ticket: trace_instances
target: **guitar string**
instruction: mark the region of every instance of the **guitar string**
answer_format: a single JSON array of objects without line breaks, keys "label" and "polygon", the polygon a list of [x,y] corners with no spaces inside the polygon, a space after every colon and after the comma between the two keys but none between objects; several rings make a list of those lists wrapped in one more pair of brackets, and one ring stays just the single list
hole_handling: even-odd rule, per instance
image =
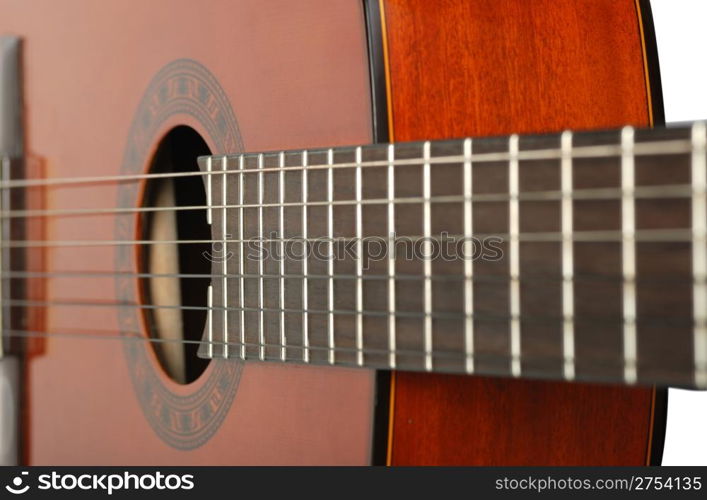
[{"label": "guitar string", "polygon": [[[223,342],[198,340],[168,339],[147,337],[140,333],[130,331],[118,332],[94,333],[99,330],[83,331],[58,331],[20,330],[4,330],[4,336],[8,338],[73,339],[107,340],[150,343],[155,344],[206,345],[220,346],[227,345]],[[337,346],[333,348],[327,346],[311,345],[306,349],[313,351],[327,352],[331,351],[354,354],[360,351],[370,356],[365,367],[388,367],[385,363],[373,363],[370,358],[371,355],[387,356],[393,353],[397,356],[419,357],[423,358],[428,354],[421,350],[401,349],[378,349],[367,347],[360,350],[354,347]],[[265,361],[282,361],[279,355],[282,344],[270,342],[228,342],[227,346],[236,348],[243,346],[258,349],[262,347],[277,350],[278,354],[266,355]],[[534,362],[553,361],[559,363],[566,361],[574,361],[578,359],[564,356],[550,356],[528,353],[519,355],[522,362]],[[517,358],[510,354],[476,352],[472,354],[477,360],[507,362]],[[462,362],[468,355],[462,352],[442,351],[435,350],[432,354],[437,358],[456,360]],[[588,363],[593,368],[621,368],[625,366],[624,362],[593,359]],[[336,365],[345,366],[358,366],[355,361],[345,362],[339,357]],[[304,350],[305,346],[286,344],[288,350]],[[639,360],[637,366],[644,369],[650,369],[655,367]],[[691,375],[692,367],[687,372],[675,371],[674,376]],[[301,356],[287,358],[286,362],[302,362]],[[245,361],[261,361],[254,355]],[[666,374],[671,373],[669,369],[660,371]],[[240,359],[237,355],[229,359]],[[321,364],[327,362],[322,358]],[[559,372],[557,378],[562,378]],[[422,369],[422,361],[419,368]]]},{"label": "guitar string", "polygon": [[[228,209],[285,208],[374,205],[438,203],[462,203],[466,202],[481,203],[508,202],[511,198],[507,192],[501,193],[479,193],[471,196],[455,195],[434,195],[427,198],[419,196],[388,198],[372,198],[360,200],[319,200],[303,202],[286,202],[199,205],[168,207],[124,207],[114,208],[92,207],[80,208],[12,210],[0,211],[0,219],[52,217],[118,215],[159,212],[178,212],[183,211]],[[666,185],[637,186],[634,194],[637,199],[667,199],[691,198],[694,188],[689,184],[664,184]],[[590,188],[574,190],[571,198],[576,201],[591,201],[621,199],[622,195],[621,188],[604,187],[606,188]],[[542,191],[527,191],[518,194],[517,199],[521,201],[560,201],[563,196],[562,190],[546,190]]]},{"label": "guitar string", "polygon": [[[0,248],[70,247],[160,245],[243,243],[305,243],[309,245],[319,242],[334,242],[343,243],[360,241],[358,237],[336,237],[332,238],[323,237],[297,238],[266,238],[177,240],[27,240],[4,242],[0,244]],[[635,231],[635,242],[652,242],[675,243],[692,241],[692,233],[690,228],[677,228],[673,229],[644,229]],[[572,239],[577,242],[621,242],[624,236],[621,230],[591,231],[573,231]],[[561,242],[565,235],[560,231],[548,231],[546,232],[523,232],[516,235],[519,241],[534,242]],[[463,241],[470,236],[456,234],[448,234],[438,236],[410,235],[398,236],[395,241],[438,241],[442,243],[450,240]],[[508,241],[511,237],[506,233],[477,233],[470,237],[479,239],[496,238],[502,241]],[[363,238],[372,241],[376,238],[386,239],[384,236],[368,236]]]},{"label": "guitar string", "polygon": [[[470,318],[480,321],[488,321],[506,322],[518,316],[507,314],[488,315],[476,313],[430,312],[374,310],[293,308],[255,307],[199,306],[167,304],[141,304],[130,302],[111,302],[68,300],[47,300],[7,299],[2,302],[6,306],[51,308],[64,307],[87,307],[144,310],[179,310],[210,311],[286,313],[297,314],[352,316],[379,317],[385,318],[389,317],[422,319],[427,318],[442,320],[461,320]],[[681,326],[695,326],[692,318],[688,319],[644,316],[637,321],[648,327]],[[519,319],[525,322],[536,323],[554,323],[563,321],[562,316],[538,315],[531,315],[525,314]],[[614,318],[593,316],[588,318],[576,317],[575,321],[585,319],[594,325],[601,324],[607,325],[624,324],[624,319],[618,315]]]},{"label": "guitar string", "polygon": [[[118,183],[152,179],[218,175],[225,176],[222,170],[172,173],[126,174],[107,176],[90,176],[36,179],[22,179],[8,180],[0,182],[0,189],[9,189],[25,187],[43,187],[68,184],[91,184],[109,182]],[[684,154],[692,152],[692,142],[688,139],[649,141],[635,143],[634,156]],[[622,152],[621,145],[608,145],[576,146],[572,152],[572,159],[613,158],[620,158]],[[242,170],[230,170],[227,175],[237,176],[247,174],[287,171],[330,169],[332,165],[325,164],[299,165],[280,167],[249,168]],[[525,150],[518,153],[517,160],[558,160],[562,158],[562,149],[551,149]],[[509,162],[511,158],[510,152],[473,153],[471,159],[473,163]],[[391,164],[386,160],[367,160],[360,163],[352,162],[335,163],[332,167],[336,169],[355,168],[387,167]],[[214,155],[210,158],[219,159],[223,157],[234,160],[240,157],[257,159],[258,156],[277,158],[282,151],[277,152],[233,154],[229,155]],[[452,163],[461,163],[465,161],[465,156],[460,154],[432,157],[429,164]],[[393,166],[420,166],[425,158],[415,158],[393,160]],[[320,152],[324,154],[327,150],[312,149],[287,151],[283,153],[301,155],[305,150],[310,156]],[[398,148],[405,143],[397,143]]]},{"label": "guitar string", "polygon": [[[143,279],[151,278],[158,279],[172,278],[187,279],[206,279],[210,278],[227,279],[283,279],[298,279],[343,280],[384,281],[388,282],[392,278],[387,274],[365,274],[361,275],[349,274],[306,274],[281,274],[265,273],[261,275],[256,273],[233,274],[185,273],[157,273],[94,271],[8,271],[0,272],[0,280],[39,278],[53,279],[72,278],[113,278],[117,277]],[[585,281],[612,283],[618,284],[624,282],[622,277],[596,273],[585,273],[575,274],[573,279],[565,279],[559,272],[555,275],[551,274],[533,273],[523,274],[524,282],[529,283],[552,283],[566,281],[580,282]],[[396,274],[394,278],[398,281],[421,281],[428,279],[438,282],[465,282],[468,278],[459,274],[440,274],[429,276],[410,274]],[[671,276],[636,276],[636,283],[656,284],[685,283],[693,276],[669,275]],[[473,277],[473,282],[507,282],[510,278],[506,275],[488,275],[478,274]]]}]

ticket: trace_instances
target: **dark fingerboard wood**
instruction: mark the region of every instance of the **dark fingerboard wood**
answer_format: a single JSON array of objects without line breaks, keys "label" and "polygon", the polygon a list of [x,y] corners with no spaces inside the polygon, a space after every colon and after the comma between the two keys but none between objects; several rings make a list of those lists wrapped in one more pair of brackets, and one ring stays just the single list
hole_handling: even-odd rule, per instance
[{"label": "dark fingerboard wood", "polygon": [[210,196],[213,240],[225,257],[214,262],[209,319],[200,356],[287,361],[315,364],[540,378],[705,386],[705,267],[704,124],[686,128],[654,130],[623,130],[468,139],[200,158]]}]

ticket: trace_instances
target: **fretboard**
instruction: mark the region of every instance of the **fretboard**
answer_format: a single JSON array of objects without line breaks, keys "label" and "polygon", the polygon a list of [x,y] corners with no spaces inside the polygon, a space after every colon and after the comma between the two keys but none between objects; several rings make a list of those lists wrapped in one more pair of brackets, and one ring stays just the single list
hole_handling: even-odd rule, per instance
[{"label": "fretboard", "polygon": [[423,371],[707,387],[707,245],[705,125],[700,122],[689,128],[587,132],[437,141],[204,157],[199,160],[204,176],[215,248],[207,323],[200,355],[205,357]]}]

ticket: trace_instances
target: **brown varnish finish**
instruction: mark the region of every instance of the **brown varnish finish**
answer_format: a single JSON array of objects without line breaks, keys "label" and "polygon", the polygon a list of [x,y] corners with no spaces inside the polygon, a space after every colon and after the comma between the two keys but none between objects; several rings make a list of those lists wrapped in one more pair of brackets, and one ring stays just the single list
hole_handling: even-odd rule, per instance
[{"label": "brown varnish finish", "polygon": [[[450,137],[558,131],[567,128],[580,129],[653,124],[638,8],[634,0],[585,0],[572,2],[509,0],[450,0],[432,3],[424,0],[383,0],[389,81],[389,108],[393,140],[402,141]],[[650,452],[654,393],[653,389],[404,373],[394,375],[388,461],[394,465],[423,464],[536,465],[643,465]]]}]

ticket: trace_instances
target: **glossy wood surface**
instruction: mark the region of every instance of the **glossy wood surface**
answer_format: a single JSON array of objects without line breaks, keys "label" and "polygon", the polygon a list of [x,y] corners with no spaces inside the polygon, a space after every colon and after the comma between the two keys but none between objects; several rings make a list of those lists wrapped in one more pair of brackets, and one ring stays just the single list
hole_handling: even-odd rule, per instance
[{"label": "glossy wood surface", "polygon": [[[442,1],[433,3],[422,0],[384,0],[389,68],[391,127],[395,141],[450,137],[522,133],[651,124],[650,107],[638,14],[635,0],[581,0],[572,2],[509,0]],[[422,464],[557,465],[600,464],[645,465],[649,451],[653,398],[652,389],[431,375],[395,373],[389,460],[394,465]]]}]

